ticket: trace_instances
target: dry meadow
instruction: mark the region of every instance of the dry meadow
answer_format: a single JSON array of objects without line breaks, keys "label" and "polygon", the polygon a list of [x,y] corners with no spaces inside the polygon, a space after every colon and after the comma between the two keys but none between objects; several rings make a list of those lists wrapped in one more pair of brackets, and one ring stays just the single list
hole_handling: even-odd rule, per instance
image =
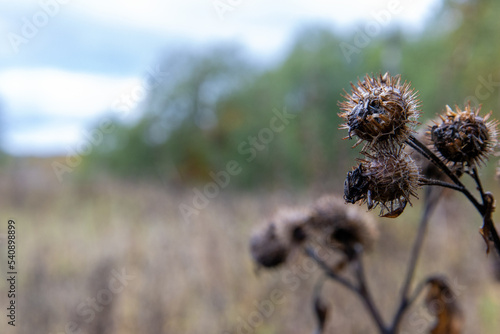
[{"label": "dry meadow", "polygon": [[[60,184],[48,168],[35,168],[33,160],[18,163],[0,178],[2,223],[0,245],[4,254],[7,219],[14,219],[17,224],[19,282],[18,287],[18,315],[15,329],[6,325],[5,319],[0,323],[1,333],[121,333],[183,333],[187,334],[228,333],[312,333],[315,325],[311,304],[312,289],[321,273],[307,258],[298,256],[291,266],[271,271],[257,271],[248,252],[248,242],[253,230],[280,206],[309,204],[322,194],[318,191],[301,191],[265,190],[249,192],[223,191],[188,222],[179,215],[179,204],[191,202],[193,194],[190,190],[158,183],[134,183],[103,178],[85,182],[67,181]],[[478,232],[480,220],[469,203],[456,195],[444,198],[433,216],[421,261],[416,274],[417,279],[436,273],[448,275],[466,316],[466,333],[496,334],[500,325],[500,283],[495,277],[494,254],[486,257],[484,244]],[[366,258],[369,283],[386,319],[393,313],[413,238],[416,232],[420,206],[418,201],[398,219],[379,219],[380,236],[375,248]],[[325,290],[332,312],[328,325],[331,333],[374,333],[374,328],[362,305],[352,294],[333,282],[327,282]],[[420,298],[404,320],[402,333],[426,333],[434,320],[423,306]],[[6,273],[6,262],[2,256],[0,269]],[[3,281],[0,285],[3,301],[5,285]]]}]

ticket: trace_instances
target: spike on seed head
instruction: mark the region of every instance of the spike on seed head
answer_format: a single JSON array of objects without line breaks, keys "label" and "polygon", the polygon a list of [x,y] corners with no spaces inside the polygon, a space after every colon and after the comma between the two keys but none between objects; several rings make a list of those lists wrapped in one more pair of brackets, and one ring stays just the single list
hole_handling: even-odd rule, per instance
[{"label": "spike on seed head", "polygon": [[481,105],[477,108],[471,107],[469,102],[462,111],[457,105],[454,111],[447,105],[445,114],[441,115],[441,123],[436,122],[433,126],[429,127],[428,135],[433,144],[435,150],[442,158],[456,167],[472,167],[488,159],[493,152],[497,144],[497,120],[487,121],[491,114],[491,112],[483,117],[479,116]]},{"label": "spike on seed head", "polygon": [[348,130],[348,136],[343,139],[351,138],[353,134],[359,138],[355,146],[364,141],[370,146],[382,148],[393,148],[402,144],[414,130],[419,114],[419,103],[416,93],[407,82],[401,84],[401,79],[399,75],[392,77],[388,72],[377,77],[365,76],[363,81],[359,80],[356,86],[351,83],[352,90],[350,94],[345,93],[343,97],[347,99],[339,104],[341,111],[338,115],[346,121],[340,128]]},{"label": "spike on seed head", "polygon": [[372,155],[365,152],[366,159],[361,159],[359,165],[352,171],[348,173],[344,187],[344,198],[347,203],[355,203],[359,201],[367,204],[369,210],[380,205],[381,209],[380,215],[384,217],[394,218],[400,215],[408,202],[411,206],[411,197],[417,197],[416,192],[419,186],[419,170],[414,160],[400,148],[393,150],[383,150],[376,152]]}]

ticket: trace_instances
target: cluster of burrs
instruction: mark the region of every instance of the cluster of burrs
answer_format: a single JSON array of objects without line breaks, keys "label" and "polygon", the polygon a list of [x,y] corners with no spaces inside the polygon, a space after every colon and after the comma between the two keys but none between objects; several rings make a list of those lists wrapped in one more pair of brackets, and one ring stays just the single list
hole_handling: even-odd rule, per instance
[{"label": "cluster of burrs", "polygon": [[[366,76],[355,85],[351,84],[352,90],[350,94],[344,93],[345,100],[339,104],[342,111],[339,115],[346,122],[340,127],[348,130],[348,135],[345,139],[355,136],[359,139],[354,146],[364,143],[362,153],[364,157],[347,175],[344,188],[344,199],[350,203],[367,203],[368,209],[381,206],[380,216],[394,218],[401,214],[412,197],[416,197],[417,190],[424,183],[421,170],[411,155],[405,152],[405,147],[409,140],[415,140],[413,136],[418,122],[420,101],[408,82],[401,83],[400,75],[393,77],[386,73],[377,77]],[[428,141],[434,154],[446,165],[458,175],[484,161],[491,155],[497,143],[496,121],[488,121],[491,113],[483,117],[479,116],[480,108],[472,108],[469,103],[462,111],[457,105],[455,112],[446,105],[446,111],[434,125],[430,126],[427,132]]]}]

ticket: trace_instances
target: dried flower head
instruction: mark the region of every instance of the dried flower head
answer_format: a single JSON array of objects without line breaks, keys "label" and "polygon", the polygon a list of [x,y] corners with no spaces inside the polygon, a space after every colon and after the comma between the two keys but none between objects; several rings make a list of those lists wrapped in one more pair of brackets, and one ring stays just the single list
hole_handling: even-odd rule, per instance
[{"label": "dried flower head", "polygon": [[349,135],[345,139],[355,135],[359,138],[355,145],[356,146],[365,140],[369,146],[392,148],[401,144],[408,138],[417,124],[419,102],[416,94],[407,81],[402,85],[400,75],[393,77],[386,73],[373,78],[367,75],[363,81],[358,81],[357,87],[351,83],[352,89],[351,94],[344,94],[345,101],[338,104],[343,112],[338,115],[346,121],[341,127],[348,130]]},{"label": "dried flower head", "polygon": [[377,152],[372,155],[364,153],[368,159],[361,159],[359,166],[348,172],[344,187],[344,197],[345,201],[353,204],[361,200],[363,203],[367,203],[369,210],[379,205],[381,206],[380,216],[394,218],[400,215],[408,202],[411,206],[410,197],[412,196],[416,197],[416,192],[419,186],[419,171],[417,166],[413,159],[400,148],[394,151],[386,150]]},{"label": "dried flower head", "polygon": [[496,132],[497,121],[487,121],[492,112],[483,117],[479,116],[480,107],[476,109],[471,107],[469,103],[462,111],[457,105],[454,112],[449,106],[446,106],[446,113],[440,116],[442,123],[433,125],[429,130],[429,134],[435,149],[442,158],[455,166],[464,167],[471,167],[488,159],[497,144],[497,130]]},{"label": "dried flower head", "polygon": [[267,267],[275,267],[285,262],[293,248],[305,240],[306,236],[303,230],[303,225],[307,222],[309,215],[305,210],[283,209],[274,216],[269,224],[252,236],[250,243],[250,251],[255,261],[262,266]]},{"label": "dried flower head", "polygon": [[349,255],[354,253],[355,247],[359,245],[365,250],[371,249],[378,235],[378,231],[372,216],[356,207],[346,206],[342,199],[334,196],[323,196],[313,204],[311,212],[311,217],[306,227],[318,232],[325,240],[326,244],[342,250]]}]

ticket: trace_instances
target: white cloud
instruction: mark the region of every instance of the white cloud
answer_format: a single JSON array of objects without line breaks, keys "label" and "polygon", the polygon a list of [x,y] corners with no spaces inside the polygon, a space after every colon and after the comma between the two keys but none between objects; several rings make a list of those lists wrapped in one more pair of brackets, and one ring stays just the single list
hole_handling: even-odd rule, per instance
[{"label": "white cloud", "polygon": [[141,79],[129,77],[111,77],[92,74],[69,72],[51,68],[37,69],[22,69],[18,68],[0,72],[0,97],[3,105],[2,118],[6,120],[8,126],[3,136],[5,140],[4,149],[9,153],[18,155],[27,154],[39,154],[43,155],[68,152],[70,146],[81,140],[83,131],[105,111],[110,111],[117,100],[124,94],[130,94],[133,88],[142,85]]},{"label": "white cloud", "polygon": [[94,117],[105,111],[110,109],[113,103],[121,94],[141,82],[138,78],[127,77],[123,78],[83,73],[70,72],[52,68],[33,69],[17,68],[0,72],[0,96],[6,105],[7,112],[17,115],[24,113],[43,115],[54,117],[69,116],[76,118],[85,118]]},{"label": "white cloud", "polygon": [[[409,0],[378,0],[337,1],[327,2],[303,0],[266,2],[242,0],[238,1],[220,0],[198,1],[165,1],[153,0],[124,2],[119,0],[111,0],[104,3],[100,1],[75,2],[71,4],[71,10],[103,22],[112,23],[163,33],[167,36],[178,36],[185,37],[192,41],[203,42],[218,40],[227,40],[243,42],[254,51],[262,51],[266,55],[280,50],[288,41],[293,30],[305,22],[311,23],[320,22],[341,29],[373,19],[373,14],[394,6],[401,10],[390,19],[390,23],[400,23],[406,30],[419,31],[423,26],[423,18],[428,17],[433,9],[442,0],[424,0],[416,2]],[[223,19],[214,7],[214,3],[234,4],[231,10],[224,12]]]},{"label": "white cloud", "polygon": [[51,125],[32,128],[24,128],[13,131],[13,129],[9,130],[3,135],[6,139],[3,143],[2,148],[8,153],[14,155],[45,155],[60,154],[63,152],[71,152],[72,146],[80,140],[82,133],[81,124],[77,123],[70,123],[63,126],[57,126]]},{"label": "white cloud", "polygon": [[[252,53],[262,57],[279,57],[293,36],[294,30],[304,23],[319,23],[341,30],[373,20],[373,14],[389,8],[389,3],[396,0],[318,1],[301,0],[268,2],[244,0],[203,0],[136,0],[126,2],[119,0],[98,1],[94,0],[79,1],[67,0],[51,19],[55,23],[41,29],[36,41],[30,41],[34,47],[43,48],[50,34],[63,34],[62,29],[49,29],[58,22],[72,22],[71,18],[78,17],[79,24],[103,26],[114,26],[125,31],[138,31],[165,36],[165,40],[178,40],[196,43],[213,43],[219,41],[235,41],[248,48]],[[122,77],[75,72],[58,68],[32,68],[31,60],[40,55],[25,45],[20,55],[13,55],[6,37],[0,40],[0,61],[4,70],[0,72],[0,99],[3,116],[9,126],[14,122],[24,122],[29,118],[30,124],[16,124],[5,136],[10,148],[18,146],[14,151],[40,152],[43,148],[52,150],[57,147],[62,154],[66,152],[65,146],[80,139],[82,130],[86,125],[111,107],[122,94],[129,93],[142,82],[139,77]],[[42,9],[40,1],[53,3],[58,0],[20,0],[15,2],[0,2],[0,29],[5,37],[8,31],[20,32],[23,18],[30,18]],[[419,1],[399,0],[401,11],[390,19],[391,24],[397,23],[406,30],[419,31],[423,27],[424,19],[429,17],[442,0],[425,0]],[[221,18],[213,5],[219,1],[235,7]],[[61,45],[69,56],[79,49]],[[100,63],[100,59],[82,59],[90,66]],[[122,40],[123,45],[131,45],[138,50],[137,41]],[[140,49],[141,55],[156,52],[151,48]],[[41,62],[54,60],[49,52]],[[100,40],[111,38],[104,29]],[[8,67],[11,60],[18,65],[14,68]],[[83,36],[93,42],[95,35]],[[39,119],[45,120],[37,127],[33,127]],[[76,60],[82,55],[74,54]],[[142,64],[143,68],[150,64]],[[62,123],[64,128],[58,129]]]}]

